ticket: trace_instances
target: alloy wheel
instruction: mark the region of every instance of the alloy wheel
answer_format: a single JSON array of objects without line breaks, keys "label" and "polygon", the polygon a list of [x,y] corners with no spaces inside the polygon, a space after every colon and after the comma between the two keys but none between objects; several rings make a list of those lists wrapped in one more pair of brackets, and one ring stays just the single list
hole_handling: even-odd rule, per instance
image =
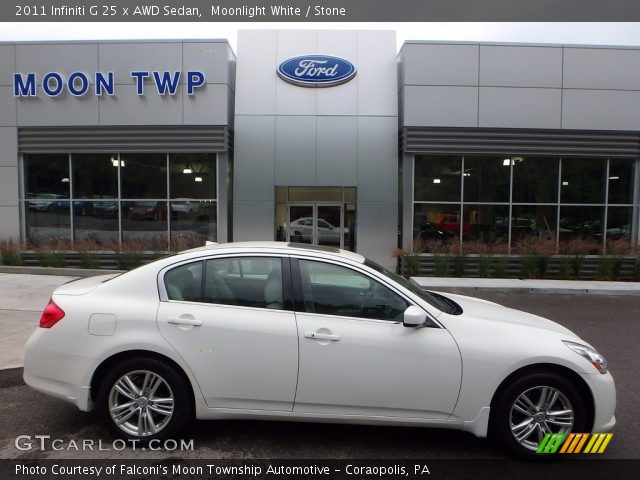
[{"label": "alloy wheel", "polygon": [[108,403],[109,413],[114,424],[125,433],[137,437],[149,437],[161,431],[170,421],[174,413],[175,400],[174,395],[167,381],[156,373],[148,370],[137,370],[122,375],[112,386],[109,394]]},{"label": "alloy wheel", "polygon": [[510,413],[510,428],[514,438],[522,446],[535,452],[546,434],[554,433],[567,434],[572,430],[574,423],[574,410],[567,396],[556,388],[548,386],[536,386],[525,391],[518,396],[513,403]]}]

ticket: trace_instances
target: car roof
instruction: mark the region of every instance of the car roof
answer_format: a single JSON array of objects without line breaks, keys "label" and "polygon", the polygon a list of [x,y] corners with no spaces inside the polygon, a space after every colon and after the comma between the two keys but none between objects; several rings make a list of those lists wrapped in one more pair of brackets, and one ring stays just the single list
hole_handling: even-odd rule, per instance
[{"label": "car roof", "polygon": [[306,244],[290,242],[262,241],[252,241],[250,242],[240,242],[213,244],[184,251],[177,254],[174,258],[184,255],[188,256],[199,257],[207,254],[240,253],[261,253],[298,254],[304,254],[321,257],[346,259],[358,263],[364,263],[365,257],[359,254],[345,250],[333,247]]}]

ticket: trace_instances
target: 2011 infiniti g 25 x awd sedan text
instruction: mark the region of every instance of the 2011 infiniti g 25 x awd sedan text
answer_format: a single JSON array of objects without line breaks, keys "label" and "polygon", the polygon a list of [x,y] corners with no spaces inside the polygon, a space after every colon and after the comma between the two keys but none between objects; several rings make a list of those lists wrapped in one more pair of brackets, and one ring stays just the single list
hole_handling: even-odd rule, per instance
[{"label": "2011 infiniti g 25 x awd sedan text", "polygon": [[549,320],[478,299],[427,291],[357,254],[330,248],[266,242],[213,245],[184,252],[122,274],[81,279],[58,287],[42,316],[40,326],[27,343],[24,373],[26,383],[37,390],[67,400],[84,412],[97,407],[111,428],[119,436],[143,441],[177,435],[192,416],[201,419],[243,418],[422,426],[467,430],[480,437],[491,435],[514,454],[533,457],[546,432],[606,432],[615,426],[615,387],[603,357],[590,345],[565,328]]}]

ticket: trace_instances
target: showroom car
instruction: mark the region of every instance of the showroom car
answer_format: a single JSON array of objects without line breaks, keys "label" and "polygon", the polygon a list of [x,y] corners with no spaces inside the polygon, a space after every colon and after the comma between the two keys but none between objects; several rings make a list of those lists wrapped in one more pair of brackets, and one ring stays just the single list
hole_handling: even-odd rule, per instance
[{"label": "showroom car", "polygon": [[547,433],[606,432],[615,427],[615,384],[602,355],[575,334],[550,320],[470,297],[428,291],[358,254],[328,247],[276,242],[213,244],[166,257],[123,274],[79,279],[60,286],[54,293],[26,347],[24,381],[37,390],[73,403],[82,411],[97,409],[116,436],[144,441],[181,435],[191,418],[274,420],[416,426],[463,430],[480,437],[490,436],[514,454],[532,458]]}]

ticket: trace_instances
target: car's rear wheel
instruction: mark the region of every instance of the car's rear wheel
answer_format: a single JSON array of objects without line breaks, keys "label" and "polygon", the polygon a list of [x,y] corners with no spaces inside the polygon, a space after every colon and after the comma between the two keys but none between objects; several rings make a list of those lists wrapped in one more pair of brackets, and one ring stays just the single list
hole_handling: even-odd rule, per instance
[{"label": "car's rear wheel", "polygon": [[515,381],[504,390],[495,401],[492,410],[492,434],[503,447],[521,457],[528,458],[539,458],[544,457],[536,453],[547,434],[567,435],[572,432],[585,432],[587,415],[585,402],[576,386],[569,380],[555,373],[538,373],[528,375]]},{"label": "car's rear wheel", "polygon": [[179,433],[191,417],[192,405],[190,390],[182,376],[172,367],[156,359],[144,358],[128,359],[108,373],[101,385],[99,393],[99,407],[102,415],[110,429],[116,435],[123,438],[139,440],[145,443],[153,439],[163,439]]}]

